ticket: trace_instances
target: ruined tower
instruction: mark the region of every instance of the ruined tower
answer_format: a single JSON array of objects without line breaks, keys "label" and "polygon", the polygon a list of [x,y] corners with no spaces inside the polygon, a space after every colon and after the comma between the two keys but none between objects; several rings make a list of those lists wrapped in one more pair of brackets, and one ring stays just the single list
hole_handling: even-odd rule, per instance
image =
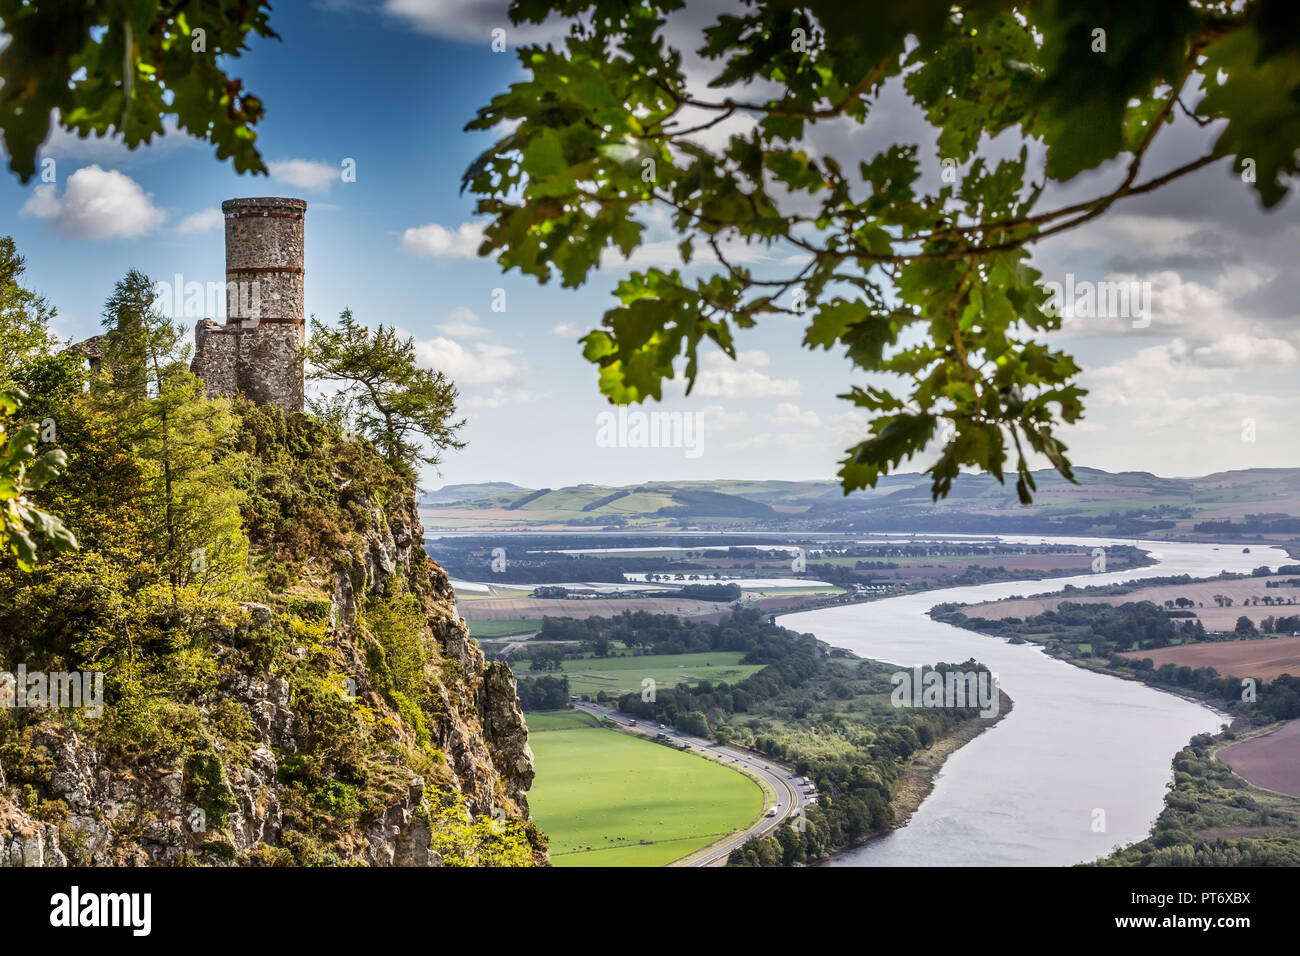
[{"label": "ruined tower", "polygon": [[302,351],[305,341],[304,298],[304,233],[305,201],[293,198],[264,197],[226,200],[222,205],[225,222],[226,289],[226,325],[206,318],[195,329],[196,350],[191,370],[203,380],[208,395],[232,395],[239,391],[258,404],[276,404],[290,412],[304,408],[304,377]]}]

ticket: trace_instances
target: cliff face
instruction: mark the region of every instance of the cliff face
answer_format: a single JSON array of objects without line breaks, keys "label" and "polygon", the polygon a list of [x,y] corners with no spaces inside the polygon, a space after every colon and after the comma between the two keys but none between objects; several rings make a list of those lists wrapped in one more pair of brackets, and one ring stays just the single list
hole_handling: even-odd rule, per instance
[{"label": "cliff face", "polygon": [[[177,744],[138,754],[100,745],[96,727],[88,718],[57,713],[8,731],[0,759],[0,865],[65,865],[288,864],[437,865],[444,862],[545,862],[544,840],[528,820],[526,793],[534,777],[533,758],[513,676],[503,663],[488,664],[456,611],[455,595],[444,571],[425,554],[413,492],[407,489],[384,508],[344,477],[335,486],[341,512],[357,515],[357,527],[328,559],[307,561],[298,578],[263,602],[241,602],[229,620],[206,627],[200,641],[215,675],[203,692],[181,704],[188,723]],[[377,614],[400,597],[406,617]]]}]

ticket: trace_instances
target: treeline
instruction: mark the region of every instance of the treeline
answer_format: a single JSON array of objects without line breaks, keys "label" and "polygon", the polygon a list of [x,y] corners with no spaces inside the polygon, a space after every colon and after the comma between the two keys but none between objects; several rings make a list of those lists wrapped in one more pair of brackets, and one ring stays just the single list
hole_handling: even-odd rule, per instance
[{"label": "treeline", "polygon": [[1163,518],[1143,518],[1148,511],[1113,512],[1102,515],[1074,515],[1054,517],[1039,515],[995,515],[953,512],[950,508],[937,512],[929,510],[929,488],[924,491],[925,508],[907,501],[893,501],[888,498],[873,500],[852,498],[845,502],[819,502],[797,518],[802,527],[812,522],[816,531],[863,531],[942,533],[1021,534],[1138,537],[1153,531],[1173,529],[1176,521]]},{"label": "treeline", "polygon": [[616,643],[621,643],[638,655],[651,654],[659,655],[695,653],[713,651],[739,651],[745,654],[745,663],[762,664],[781,659],[786,655],[788,643],[779,629],[768,626],[766,617],[754,610],[736,611],[719,623],[696,619],[684,619],[672,614],[655,614],[643,611],[625,611],[614,617],[569,618],[565,617],[546,617],[534,641],[539,644],[546,642],[580,642],[566,646],[553,645],[519,649],[513,660],[524,661],[540,657],[554,657],[561,660],[593,654],[602,658],[614,652]]},{"label": "treeline", "polygon": [[1194,532],[1213,535],[1269,534],[1292,534],[1300,532],[1300,518],[1280,513],[1248,514],[1239,522],[1235,522],[1230,519],[1221,521],[1209,521],[1197,523],[1193,527]]},{"label": "treeline", "polygon": [[610,557],[606,558],[561,554],[553,552],[531,553],[507,549],[503,568],[498,561],[494,568],[494,557],[491,549],[467,551],[446,547],[439,541],[439,561],[451,577],[464,580],[527,584],[550,584],[580,582],[609,583],[625,583],[625,574],[644,573],[677,573],[705,570],[705,566],[658,557]]},{"label": "treeline", "polygon": [[526,711],[556,710],[568,705],[570,693],[568,680],[566,675],[552,676],[549,675],[518,680],[518,695],[522,708]]},{"label": "treeline", "polygon": [[[1250,693],[1244,693],[1242,678],[1252,675],[1221,675],[1214,667],[1194,667],[1169,663],[1156,667],[1152,659],[1121,656],[1125,652],[1168,647],[1177,637],[1198,642],[1217,639],[1206,633],[1200,620],[1173,620],[1153,603],[1144,601],[1120,605],[1063,603],[1055,610],[1023,619],[1007,618],[997,621],[969,618],[959,611],[934,609],[934,618],[977,631],[1012,636],[1013,641],[1021,641],[1030,633],[1047,646],[1048,651],[1100,664],[1154,685],[1197,693],[1214,699],[1232,711],[1266,722],[1300,717],[1300,676],[1283,675],[1267,683],[1257,679]],[[1253,623],[1243,617],[1234,635],[1248,637],[1257,635]],[[1281,623],[1300,626],[1300,618],[1281,618]],[[1225,635],[1218,640],[1234,639]]]},{"label": "treeline", "polygon": [[[899,778],[912,757],[952,731],[958,725],[977,717],[978,711],[971,708],[908,708],[874,716],[866,728],[849,723],[841,732],[847,735],[870,729],[849,752],[832,757],[793,757],[797,773],[811,777],[817,785],[818,803],[805,808],[797,826],[785,825],[769,836],[753,838],[730,854],[729,866],[800,866],[862,842],[894,823],[893,797]],[[755,749],[778,759],[791,759],[788,746],[774,738],[761,735],[753,741]],[[986,671],[972,660],[961,665],[941,664],[924,671]],[[868,671],[877,670],[886,681],[889,666],[865,662],[858,666]]]},{"label": "treeline", "polygon": [[732,602],[740,599],[743,593],[741,587],[734,583],[719,583],[715,584],[689,584],[670,592],[666,592],[668,596],[679,596],[683,598],[703,601],[726,602]]}]

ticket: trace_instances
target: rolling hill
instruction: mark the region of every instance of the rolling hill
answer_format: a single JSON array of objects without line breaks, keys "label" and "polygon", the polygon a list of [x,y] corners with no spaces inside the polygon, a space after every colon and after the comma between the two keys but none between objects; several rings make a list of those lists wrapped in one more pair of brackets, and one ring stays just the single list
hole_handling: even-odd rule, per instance
[{"label": "rolling hill", "polygon": [[1087,468],[1077,470],[1078,484],[1071,484],[1049,469],[1034,474],[1038,487],[1034,506],[1019,506],[1013,488],[987,475],[961,475],[946,500],[931,502],[929,477],[919,473],[885,476],[876,488],[845,497],[835,481],[784,481],[738,480],[655,482],[622,487],[588,484],[559,488],[530,489],[504,483],[449,486],[424,499],[422,511],[428,530],[591,528],[595,529],[720,531],[741,530],[849,532],[904,531],[1202,537],[1228,536],[1278,540],[1300,539],[1300,469],[1257,469],[1223,472],[1196,478],[1166,478],[1143,472],[1112,473]]}]

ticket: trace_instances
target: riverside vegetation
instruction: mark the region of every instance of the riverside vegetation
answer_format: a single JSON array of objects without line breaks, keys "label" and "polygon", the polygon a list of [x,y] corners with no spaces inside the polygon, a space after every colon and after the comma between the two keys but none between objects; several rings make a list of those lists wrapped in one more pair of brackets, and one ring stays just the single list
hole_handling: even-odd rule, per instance
[{"label": "riverside vegetation", "polygon": [[[1213,668],[1154,664],[1139,652],[1177,644],[1256,637],[1254,626],[1231,635],[1207,635],[1201,623],[1173,616],[1183,612],[1166,610],[1147,600],[1118,605],[1062,603],[1056,610],[1022,619],[1008,617],[998,621],[967,618],[954,605],[942,606],[932,612],[936,619],[985,633],[1010,635],[1012,640],[1042,642],[1047,652],[1075,664],[1202,699],[1231,715],[1232,724],[1217,735],[1199,734],[1173,758],[1173,784],[1150,836],[1099,861],[1099,865],[1146,866],[1293,866],[1300,863],[1300,798],[1252,786],[1215,755],[1243,733],[1300,718],[1300,676],[1283,674],[1270,681],[1245,681],[1249,674],[1220,674]],[[1279,630],[1288,633],[1297,625],[1296,619],[1281,617]],[[1189,578],[1162,579],[1174,583],[1191,583]],[[1137,586],[1115,587],[1116,594]],[[1120,651],[1139,653],[1122,657]]]},{"label": "riverside vegetation", "polygon": [[[335,405],[330,419],[203,395],[181,328],[152,309],[152,282],[135,271],[119,282],[106,306],[102,355],[89,365],[76,351],[60,351],[47,325],[54,310],[21,286],[22,260],[8,239],[0,241],[0,391],[12,395],[13,429],[27,438],[0,461],[0,484],[26,512],[9,508],[0,543],[0,654],[5,670],[103,672],[106,696],[101,717],[76,708],[8,707],[0,710],[0,862],[9,864],[528,865],[546,861],[545,839],[527,816],[532,758],[513,680],[504,664],[487,664],[457,614],[448,578],[424,551],[416,506],[410,415],[394,442],[380,440],[392,421],[362,406]],[[409,374],[406,397],[449,412],[456,393],[448,384]],[[29,480],[37,451],[26,423],[36,423],[47,460],[39,485]],[[364,344],[368,331],[347,323],[344,345]],[[66,535],[42,519],[58,514]]]},{"label": "riverside vegetation", "polygon": [[[543,646],[525,654],[525,659],[555,662],[588,655],[595,670],[614,657],[628,656],[653,673],[657,657],[703,652],[740,652],[742,665],[761,665],[760,671],[734,683],[710,680],[655,687],[654,700],[643,700],[641,693],[596,694],[594,698],[636,718],[664,723],[686,733],[743,746],[793,765],[797,774],[814,779],[820,799],[796,825],[784,825],[773,835],[749,841],[730,856],[732,865],[795,866],[815,861],[878,834],[899,822],[895,809],[909,764],[936,744],[975,726],[979,708],[897,708],[891,702],[893,665],[861,659],[843,650],[830,648],[812,636],[770,624],[766,615],[751,609],[738,609],[719,623],[629,611],[615,618],[547,619],[538,639],[577,640],[580,644]],[[520,670],[520,694],[527,705],[549,710],[568,698],[568,678],[543,673],[537,677]],[[924,670],[984,670],[974,662],[940,665]]]}]

